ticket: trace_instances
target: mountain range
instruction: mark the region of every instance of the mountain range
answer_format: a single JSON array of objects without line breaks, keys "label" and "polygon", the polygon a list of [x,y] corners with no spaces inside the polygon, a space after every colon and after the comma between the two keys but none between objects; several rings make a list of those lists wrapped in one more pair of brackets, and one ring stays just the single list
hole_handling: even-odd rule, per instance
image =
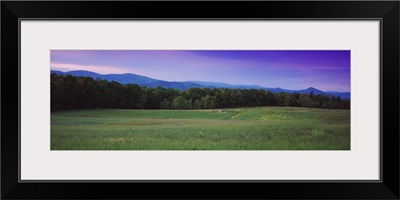
[{"label": "mountain range", "polygon": [[109,81],[114,81],[123,84],[128,84],[128,83],[155,88],[159,86],[165,88],[171,88],[181,90],[185,90],[191,88],[219,88],[242,89],[262,89],[267,90],[273,93],[284,92],[288,93],[292,93],[296,92],[302,94],[308,94],[312,92],[317,95],[318,94],[322,94],[335,96],[339,96],[343,99],[350,99],[350,92],[322,91],[312,87],[306,89],[300,90],[291,90],[279,88],[269,88],[256,85],[234,85],[218,82],[187,81],[182,82],[170,81],[166,81],[150,78],[148,77],[130,73],[120,74],[106,74],[104,75],[88,71],[81,70],[65,72],[55,70],[51,70],[51,73],[66,75],[90,77],[97,80],[97,78]]}]

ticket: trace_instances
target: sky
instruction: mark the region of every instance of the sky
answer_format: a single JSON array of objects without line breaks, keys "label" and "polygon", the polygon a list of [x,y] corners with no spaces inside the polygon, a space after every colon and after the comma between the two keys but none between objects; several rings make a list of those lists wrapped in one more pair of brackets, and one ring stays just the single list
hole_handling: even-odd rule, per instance
[{"label": "sky", "polygon": [[252,85],[274,88],[278,87],[286,89],[298,90],[313,87],[325,91],[350,92],[350,50],[344,50],[51,50],[51,57],[50,66],[51,70],[57,70],[65,72],[76,70],[85,70],[103,74],[116,74],[131,73],[167,81],[195,81],[218,82],[231,84]]}]

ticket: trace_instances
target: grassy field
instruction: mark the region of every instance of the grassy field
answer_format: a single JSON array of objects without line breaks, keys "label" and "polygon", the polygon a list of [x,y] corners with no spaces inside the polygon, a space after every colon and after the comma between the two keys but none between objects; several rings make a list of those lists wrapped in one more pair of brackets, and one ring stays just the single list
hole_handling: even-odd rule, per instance
[{"label": "grassy field", "polygon": [[339,110],[285,107],[259,107],[257,108],[223,109],[221,113],[211,110],[88,110],[60,111],[51,113],[51,150],[350,150],[350,110]]}]

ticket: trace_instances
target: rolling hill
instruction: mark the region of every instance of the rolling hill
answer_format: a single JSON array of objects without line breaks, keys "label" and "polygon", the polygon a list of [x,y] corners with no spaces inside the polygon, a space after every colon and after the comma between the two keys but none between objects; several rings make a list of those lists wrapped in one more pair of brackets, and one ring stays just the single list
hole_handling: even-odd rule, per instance
[{"label": "rolling hill", "polygon": [[159,87],[176,89],[181,90],[185,90],[191,88],[219,88],[242,89],[262,89],[267,90],[273,93],[284,92],[289,93],[293,93],[295,92],[303,94],[308,94],[312,92],[317,95],[322,94],[335,96],[339,96],[343,99],[350,99],[350,92],[343,92],[329,91],[325,92],[312,87],[306,89],[300,90],[290,90],[279,88],[269,88],[256,85],[234,85],[218,82],[189,81],[180,82],[159,80],[135,74],[130,73],[120,74],[106,74],[104,75],[88,71],[81,70],[65,72],[55,70],[51,70],[51,73],[62,75],[68,75],[77,76],[90,77],[94,79],[101,79],[109,81],[114,81],[123,84],[136,84],[140,86],[152,87],[153,88]]}]

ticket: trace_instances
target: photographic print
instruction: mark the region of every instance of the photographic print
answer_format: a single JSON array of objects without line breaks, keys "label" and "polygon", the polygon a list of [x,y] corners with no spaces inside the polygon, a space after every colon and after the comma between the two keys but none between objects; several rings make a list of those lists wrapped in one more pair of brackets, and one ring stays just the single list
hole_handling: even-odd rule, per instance
[{"label": "photographic print", "polygon": [[51,150],[350,150],[350,50],[345,50],[50,50],[51,110]]}]

